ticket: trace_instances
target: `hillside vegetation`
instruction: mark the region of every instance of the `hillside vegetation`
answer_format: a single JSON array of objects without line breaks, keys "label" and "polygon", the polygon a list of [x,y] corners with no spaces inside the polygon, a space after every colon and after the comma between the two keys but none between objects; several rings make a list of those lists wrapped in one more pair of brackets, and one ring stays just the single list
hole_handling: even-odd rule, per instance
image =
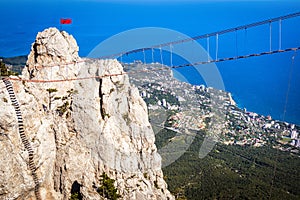
[{"label": "hillside vegetation", "polygon": [[[298,156],[286,152],[278,151],[268,146],[257,148],[249,146],[230,145],[218,144],[215,147],[205,158],[201,159],[198,157],[200,147],[204,138],[204,132],[199,132],[190,147],[177,161],[163,169],[165,179],[171,192],[175,195],[177,199],[188,199],[192,200],[209,199],[300,199],[300,186],[299,188],[300,175],[298,169],[300,165],[300,160]],[[156,142],[160,146],[164,140],[169,140],[169,134],[165,134],[166,130],[164,130],[165,139],[161,133]]]}]

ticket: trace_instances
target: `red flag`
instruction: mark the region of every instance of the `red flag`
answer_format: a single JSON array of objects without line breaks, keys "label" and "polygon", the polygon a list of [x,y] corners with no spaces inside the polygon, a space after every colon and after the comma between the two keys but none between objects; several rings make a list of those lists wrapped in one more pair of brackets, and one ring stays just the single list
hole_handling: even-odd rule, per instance
[{"label": "red flag", "polygon": [[61,18],[60,20],[60,24],[71,24],[72,23],[72,19],[70,18]]}]

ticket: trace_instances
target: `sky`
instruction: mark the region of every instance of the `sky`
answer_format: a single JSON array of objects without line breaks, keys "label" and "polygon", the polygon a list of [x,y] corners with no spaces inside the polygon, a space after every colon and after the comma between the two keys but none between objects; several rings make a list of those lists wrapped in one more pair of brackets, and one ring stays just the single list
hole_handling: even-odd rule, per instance
[{"label": "sky", "polygon": [[[149,0],[145,1],[131,0],[49,0],[42,1],[37,0],[1,0],[0,5],[0,56],[8,57],[28,54],[38,32],[50,27],[62,28],[74,36],[80,48],[79,54],[84,57],[101,42],[115,35],[128,30],[145,27],[157,27],[171,29],[192,37],[272,18],[300,11],[300,0],[229,0],[207,0],[203,1],[191,0],[185,1]],[[270,56],[233,62],[220,63],[218,66],[226,83],[226,88],[234,94],[243,106],[255,111],[259,107],[258,111],[264,114],[272,114],[276,108],[280,108],[274,114],[280,117],[286,91],[286,82],[292,54],[291,53],[280,56]],[[238,39],[239,53],[245,53],[249,50],[253,52],[269,50],[268,26],[255,29],[247,30],[247,41],[245,41],[245,32],[237,32]],[[283,24],[283,47],[289,47],[300,46],[300,25],[299,20],[286,20]],[[235,33],[220,37],[220,56],[235,56],[234,39]],[[300,71],[296,71],[294,79],[290,100],[294,102],[300,102],[299,91],[300,85],[299,78]],[[300,122],[300,104],[294,104],[290,109],[290,114]],[[273,49],[278,48],[278,23],[273,23]],[[59,23],[59,18],[72,18],[73,24],[61,27]],[[212,37],[210,53],[214,56],[213,41]],[[198,42],[206,49],[206,40]],[[268,106],[268,102],[276,101],[273,106]],[[245,46],[250,47],[246,52]],[[275,86],[270,90],[270,85]]]},{"label": "sky", "polygon": [[[98,43],[120,32],[135,28],[144,27],[158,27],[169,28],[181,32],[190,36],[194,36],[212,32],[254,22],[295,12],[300,10],[300,1],[296,0],[267,0],[261,1],[257,0],[253,1],[239,0],[207,0],[203,1],[191,0],[190,1],[144,0],[140,1],[134,0],[114,0],[110,1],[106,0],[50,0],[43,1],[35,0],[5,0],[0,2],[3,12],[0,13],[0,22],[4,30],[9,35],[20,32],[26,32],[27,36],[24,45],[28,49],[37,32],[42,30],[47,27],[52,26],[59,27],[59,17],[69,17],[73,19],[73,23],[71,27],[65,27],[67,31],[74,35],[81,47],[80,56],[86,56],[91,49]],[[33,30],[19,31],[27,27]]]}]

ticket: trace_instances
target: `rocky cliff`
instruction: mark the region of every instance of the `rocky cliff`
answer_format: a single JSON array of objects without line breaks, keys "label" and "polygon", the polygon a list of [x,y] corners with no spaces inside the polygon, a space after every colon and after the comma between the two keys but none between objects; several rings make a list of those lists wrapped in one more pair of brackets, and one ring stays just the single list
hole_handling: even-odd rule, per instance
[{"label": "rocky cliff", "polygon": [[[115,60],[99,60],[83,59],[78,56],[78,47],[74,38],[65,32],[61,32],[54,28],[50,28],[38,34],[36,40],[33,44],[20,80],[12,79],[0,81],[0,170],[0,199],[69,199],[72,193],[77,193],[81,199],[103,199],[96,190],[101,186],[100,177],[104,172],[112,179],[122,199],[174,199],[167,189],[161,168],[161,159],[154,143],[154,134],[148,119],[146,104],[140,97],[137,89],[129,84],[128,75],[106,76],[110,74],[123,74],[123,67]],[[52,80],[52,82],[43,82],[39,80]]]}]

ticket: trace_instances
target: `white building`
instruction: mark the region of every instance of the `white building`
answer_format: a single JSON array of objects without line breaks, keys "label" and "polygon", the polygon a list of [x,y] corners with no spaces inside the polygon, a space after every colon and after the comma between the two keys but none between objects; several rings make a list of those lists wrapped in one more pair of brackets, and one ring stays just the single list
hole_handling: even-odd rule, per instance
[{"label": "white building", "polygon": [[293,130],[291,133],[291,139],[297,139],[299,134],[298,133],[297,131]]},{"label": "white building", "polygon": [[160,107],[162,104],[160,100],[159,99],[157,103]]},{"label": "white building", "polygon": [[162,105],[163,107],[167,107],[167,101],[164,99],[162,99]]},{"label": "white building", "polygon": [[298,147],[296,148],[300,147],[300,139],[298,139],[297,138],[295,147]]},{"label": "white building", "polygon": [[142,97],[146,97],[147,93],[146,91],[142,91],[141,95]]}]

